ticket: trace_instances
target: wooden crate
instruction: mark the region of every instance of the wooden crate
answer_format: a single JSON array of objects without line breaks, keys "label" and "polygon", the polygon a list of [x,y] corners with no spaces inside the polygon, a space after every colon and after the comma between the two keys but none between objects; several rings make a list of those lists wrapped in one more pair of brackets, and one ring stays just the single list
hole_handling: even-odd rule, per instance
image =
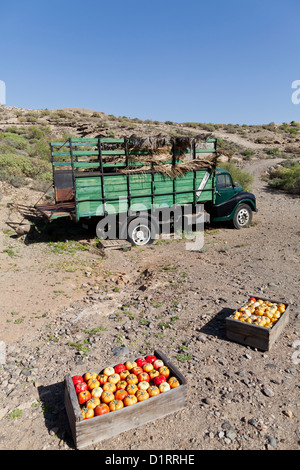
[{"label": "wooden crate", "polygon": [[269,351],[289,321],[289,306],[287,302],[283,301],[274,300],[253,295],[253,297],[259,299],[276,303],[283,303],[286,307],[285,311],[274,325],[270,328],[248,323],[229,317],[226,318],[226,334],[227,338],[241,344],[256,348],[262,351]]},{"label": "wooden crate", "polygon": [[[180,382],[180,386],[128,407],[99,416],[95,416],[90,419],[83,419],[71,375],[68,374],[65,378],[65,405],[76,449],[81,449],[88,446],[109,438],[118,434],[140,426],[156,419],[161,418],[184,408],[187,404],[187,381],[181,373],[169,360],[162,352],[157,350],[153,353],[157,358],[161,359],[170,370],[172,376],[176,376]],[[131,358],[124,361],[129,360],[136,360]],[[105,369],[100,367],[99,371]]]}]

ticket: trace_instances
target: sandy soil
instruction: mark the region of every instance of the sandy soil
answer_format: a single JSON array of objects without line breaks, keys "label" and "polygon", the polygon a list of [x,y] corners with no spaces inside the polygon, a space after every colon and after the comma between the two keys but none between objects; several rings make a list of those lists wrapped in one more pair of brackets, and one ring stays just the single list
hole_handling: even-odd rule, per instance
[{"label": "sandy soil", "polygon": [[[205,249],[201,252],[186,251],[185,240],[162,241],[150,247],[111,251],[103,258],[94,251],[82,249],[88,234],[76,227],[57,224],[53,227],[43,228],[35,215],[31,215],[37,226],[36,233],[18,239],[6,222],[19,222],[41,195],[29,189],[12,189],[3,185],[0,189],[2,197],[0,209],[0,252],[1,278],[0,297],[1,313],[0,338],[7,345],[7,360],[2,369],[2,399],[0,449],[74,449],[64,407],[62,382],[65,375],[102,366],[115,361],[113,348],[124,344],[133,357],[161,348],[188,379],[188,405],[184,410],[91,447],[102,450],[133,449],[180,449],[191,450],[216,449],[299,449],[299,366],[297,356],[299,336],[299,258],[300,210],[299,198],[270,190],[259,176],[274,160],[249,161],[244,168],[255,176],[253,191],[257,198],[258,211],[250,228],[239,231],[228,226],[208,227],[205,233]],[[251,294],[288,301],[290,305],[290,321],[271,351],[263,352],[228,341],[225,334],[225,313],[238,306]],[[78,352],[70,346],[71,342],[88,344],[89,353]],[[19,210],[7,207],[8,203],[19,204]],[[96,334],[88,333],[94,326],[101,330]]]}]

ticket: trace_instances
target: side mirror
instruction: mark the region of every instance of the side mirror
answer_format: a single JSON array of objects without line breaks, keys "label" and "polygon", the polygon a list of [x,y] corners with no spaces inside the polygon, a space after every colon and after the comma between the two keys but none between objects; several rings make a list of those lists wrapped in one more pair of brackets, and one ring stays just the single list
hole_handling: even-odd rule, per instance
[{"label": "side mirror", "polygon": [[234,182],[234,186],[237,187],[239,186],[239,183],[238,182]]}]

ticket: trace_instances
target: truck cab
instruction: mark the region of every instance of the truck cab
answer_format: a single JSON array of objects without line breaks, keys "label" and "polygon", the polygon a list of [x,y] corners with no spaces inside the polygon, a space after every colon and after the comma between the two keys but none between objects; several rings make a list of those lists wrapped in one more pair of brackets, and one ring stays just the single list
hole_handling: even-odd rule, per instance
[{"label": "truck cab", "polygon": [[255,195],[249,192],[243,190],[243,189],[237,182],[233,182],[231,175],[227,170],[220,168],[216,168],[216,179],[215,200],[213,205],[211,205],[210,210],[211,219],[213,222],[226,221],[232,220],[235,227],[239,229],[250,225],[252,220],[252,211],[257,212]]}]

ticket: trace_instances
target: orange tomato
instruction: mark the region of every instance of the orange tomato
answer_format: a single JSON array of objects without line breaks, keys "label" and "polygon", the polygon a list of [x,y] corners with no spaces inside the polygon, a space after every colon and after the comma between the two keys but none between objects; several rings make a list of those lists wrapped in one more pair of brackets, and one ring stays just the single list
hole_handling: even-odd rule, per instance
[{"label": "orange tomato", "polygon": [[122,390],[121,389],[125,390],[128,384],[129,383],[125,380],[123,380],[119,381],[116,385],[116,389],[118,390]]},{"label": "orange tomato", "polygon": [[152,397],[158,395],[160,392],[159,388],[157,386],[153,385],[154,386],[150,386],[147,390],[147,392],[151,398]]},{"label": "orange tomato", "polygon": [[125,406],[130,406],[136,403],[137,403],[138,400],[136,396],[134,395],[127,395],[129,396],[125,397],[124,402],[123,402]]},{"label": "orange tomato", "polygon": [[137,366],[136,362],[134,361],[126,361],[125,365],[127,369],[128,370],[130,371],[133,367]]},{"label": "orange tomato", "polygon": [[147,363],[143,365],[143,371],[149,373],[152,369],[153,371],[154,367],[152,363]]},{"label": "orange tomato", "polygon": [[87,380],[87,384],[90,391],[91,390],[100,386],[100,382],[95,378],[94,378]]},{"label": "orange tomato", "polygon": [[90,408],[89,408],[85,406],[81,409],[82,415],[84,419],[89,419],[93,417],[94,417],[94,409]]},{"label": "orange tomato", "polygon": [[170,374],[170,369],[169,371],[168,367],[164,366],[160,368],[159,371],[160,375],[162,375],[167,378],[168,378]]},{"label": "orange tomato", "polygon": [[99,374],[97,377],[98,382],[99,380],[100,385],[102,385],[107,382],[108,378],[108,376],[103,374]]},{"label": "orange tomato", "polygon": [[114,384],[115,384],[120,381],[120,375],[116,373],[113,374],[108,377],[108,382],[110,382]]},{"label": "orange tomato", "polygon": [[179,386],[180,384],[177,378],[176,377],[172,377],[168,380],[168,384],[169,384],[171,388],[175,388]]},{"label": "orange tomato", "polygon": [[133,395],[137,392],[138,388],[135,384],[128,384],[127,388],[126,386],[126,391],[127,391],[129,395]]},{"label": "orange tomato", "polygon": [[104,391],[101,396],[101,401],[106,404],[107,404],[114,400],[114,394],[110,391]]},{"label": "orange tomato", "polygon": [[136,394],[136,399],[137,397],[138,401],[142,401],[149,398],[149,395],[146,390],[138,390]]},{"label": "orange tomato", "polygon": [[86,405],[88,408],[95,409],[100,403],[100,399],[96,397],[94,397],[90,398],[86,403]]},{"label": "orange tomato", "polygon": [[137,375],[137,376],[141,373],[143,373],[143,369],[141,367],[137,366],[136,366],[132,368],[130,372],[133,374]]},{"label": "orange tomato", "polygon": [[123,401],[119,400],[115,400],[117,399],[114,400],[109,403],[109,407],[110,411],[115,411],[124,407],[124,405]]},{"label": "orange tomato", "polygon": [[149,371],[148,376],[149,374],[150,380],[152,380],[156,377],[160,375],[158,370],[152,369],[154,370]]},{"label": "orange tomato", "polygon": [[120,372],[120,378],[121,380],[125,380],[126,378],[130,373],[131,372],[127,369],[125,370]]},{"label": "orange tomato", "polygon": [[97,377],[97,373],[94,373],[88,372],[86,373],[85,373],[83,377],[86,382],[90,379],[96,379]]},{"label": "orange tomato", "polygon": [[122,400],[123,402],[124,398],[128,395],[128,392],[126,390],[120,389],[116,391],[114,395],[115,395],[115,399],[118,400]]},{"label": "orange tomato", "polygon": [[137,376],[138,377],[138,381],[140,382],[145,381],[149,382],[150,378],[149,374],[145,372],[142,373]]},{"label": "orange tomato", "polygon": [[128,384],[137,384],[138,382],[138,378],[135,374],[131,374],[127,376],[126,380]]},{"label": "orange tomato", "polygon": [[106,382],[103,386],[103,391],[109,391],[113,393],[116,391],[116,386],[115,384],[110,382]]},{"label": "orange tomato", "polygon": [[110,412],[109,406],[107,404],[103,403],[102,403],[95,408],[94,413],[97,416],[99,416],[107,413]]}]

